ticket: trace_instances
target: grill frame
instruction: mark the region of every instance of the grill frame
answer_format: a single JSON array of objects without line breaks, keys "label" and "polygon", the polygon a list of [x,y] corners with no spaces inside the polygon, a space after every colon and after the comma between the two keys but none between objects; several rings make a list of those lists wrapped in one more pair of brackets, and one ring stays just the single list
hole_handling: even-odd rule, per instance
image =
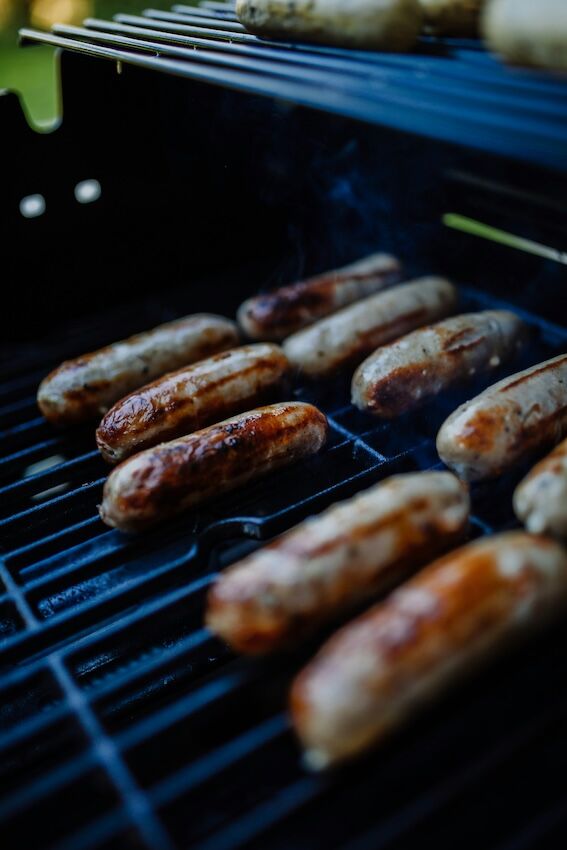
[{"label": "grill frame", "polygon": [[[165,250],[149,258],[150,274],[134,295],[125,287],[106,326],[100,318],[107,310],[76,320],[75,333],[66,339],[63,322],[48,332],[37,307],[43,341],[29,345],[20,293],[13,296],[19,344],[6,350],[19,365],[7,380],[10,399],[3,408],[16,446],[8,465],[13,469],[51,453],[68,453],[67,461],[14,486],[24,501],[33,488],[57,485],[60,473],[75,474],[93,490],[65,492],[21,517],[0,519],[0,533],[12,549],[0,562],[3,599],[22,629],[2,646],[0,762],[18,778],[0,806],[6,846],[77,848],[271,847],[316,846],[363,848],[423,846],[424,835],[438,846],[479,847],[479,830],[489,816],[476,808],[474,794],[510,783],[499,799],[504,812],[492,829],[486,847],[536,846],[543,836],[564,835],[565,815],[557,800],[564,783],[538,773],[539,795],[533,787],[517,788],[518,758],[535,770],[560,763],[563,749],[556,731],[567,708],[561,649],[566,627],[558,627],[465,686],[375,754],[329,777],[305,775],[284,714],[287,682],[318,642],[296,653],[261,663],[234,659],[201,626],[202,598],[214,573],[300,519],[390,473],[437,465],[431,442],[436,422],[458,402],[456,395],[433,406],[415,422],[382,427],[353,412],[345,401],[346,386],[296,387],[297,398],[317,402],[331,415],[332,441],[325,455],[306,464],[312,476],[296,468],[278,477],[279,501],[265,481],[128,544],[117,532],[102,532],[92,512],[99,472],[87,431],[61,437],[33,419],[31,393],[50,363],[193,309],[231,308],[265,280],[266,263],[245,263],[247,250],[237,250],[246,228],[223,243],[246,182],[268,180],[274,192],[267,209],[282,201],[282,181],[265,160],[253,171],[243,169],[248,155],[220,160],[244,175],[229,183],[228,210],[218,225],[211,212],[225,184],[196,195],[206,226],[192,223],[188,234],[195,247],[211,220],[225,252],[234,248],[239,269],[228,287],[225,272],[202,274],[211,250],[194,265],[175,250],[169,267]],[[241,107],[257,128],[268,118],[266,133],[280,171],[291,162],[294,180],[316,152],[338,145],[344,157],[330,160],[329,174],[352,177],[352,161],[360,168],[348,191],[369,180],[367,201],[385,191],[390,203],[379,209],[380,229],[358,233],[359,221],[348,221],[350,245],[313,247],[329,225],[331,235],[346,223],[329,217],[323,208],[332,182],[317,192],[304,180],[284,200],[286,215],[303,197],[309,214],[295,228],[319,216],[322,222],[305,228],[305,244],[295,245],[291,267],[281,262],[288,242],[269,242],[267,261],[283,279],[349,259],[376,244],[407,256],[412,274],[432,268],[466,282],[463,308],[498,306],[512,299],[541,336],[526,356],[529,363],[567,348],[567,331],[540,317],[560,318],[562,267],[442,228],[439,215],[448,209],[480,217],[488,210],[490,221],[565,251],[565,227],[558,225],[564,182],[558,174],[478,157],[470,150],[387,133],[383,127],[250,96],[214,88],[128,66],[118,77],[112,65],[66,52],[62,54],[65,120],[51,138],[30,135],[12,98],[0,98],[0,107],[13,116],[13,147],[44,153],[65,177],[101,176],[103,203],[86,211],[78,233],[98,236],[86,252],[96,271],[86,269],[84,247],[57,252],[63,293],[76,267],[84,269],[85,285],[100,288],[96,252],[108,263],[104,233],[111,234],[126,209],[138,253],[148,230],[136,230],[150,205],[135,216],[135,199],[113,212],[118,194],[149,175],[152,192],[161,182],[147,166],[146,147],[124,168],[109,140],[120,128],[119,153],[146,128],[150,146],[165,133],[161,154],[177,167],[188,139],[185,126],[207,101],[216,129],[234,128]],[[473,536],[511,526],[510,492],[520,471],[496,486],[474,488]],[[163,94],[154,111],[160,119],[171,106],[190,106],[188,117],[176,112],[180,151],[165,126],[159,132],[144,107]],[[179,284],[152,294],[152,277],[177,265],[189,273],[192,288],[181,293]],[[42,247],[77,211],[61,201],[54,221],[38,222]],[[381,161],[399,170],[415,154],[408,176],[370,182]],[[80,597],[78,577],[87,586],[115,570],[105,595]],[[226,4],[208,3],[196,17],[231,22]],[[205,164],[206,137],[190,154],[211,179],[220,163]],[[265,208],[247,196],[245,213],[256,228]],[[73,529],[63,511],[75,500],[78,505]],[[71,317],[79,312],[73,299],[57,309]],[[403,207],[413,185],[420,190],[409,211]],[[15,269],[22,261],[21,242],[12,247]],[[521,703],[509,718],[509,692]],[[409,452],[399,450],[409,430],[413,443]],[[450,812],[457,805],[468,834]],[[309,56],[328,56],[323,48],[309,48]],[[121,121],[121,110],[130,97],[134,103]],[[418,427],[427,429],[427,440],[416,439]],[[32,189],[41,170],[26,176]],[[274,133],[289,128],[280,145]],[[14,198],[23,191],[14,177]],[[147,258],[134,256],[136,270]],[[281,152],[291,142],[289,159]]]}]

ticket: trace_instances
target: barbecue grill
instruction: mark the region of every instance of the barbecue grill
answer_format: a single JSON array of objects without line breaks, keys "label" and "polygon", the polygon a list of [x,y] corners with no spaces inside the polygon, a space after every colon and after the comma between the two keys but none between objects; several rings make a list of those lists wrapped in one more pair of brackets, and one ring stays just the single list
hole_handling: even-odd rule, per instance
[{"label": "barbecue grill", "polygon": [[[56,432],[38,416],[34,395],[40,379],[59,361],[188,312],[204,309],[230,314],[253,291],[338,265],[378,248],[402,255],[409,274],[436,271],[460,283],[463,310],[513,304],[533,328],[532,339],[517,369],[567,350],[567,81],[549,74],[505,68],[473,41],[424,39],[411,57],[261,40],[244,32],[227,3],[205,2],[201,6],[86,21],[83,27],[56,26],[50,34],[23,30],[22,40],[58,46],[64,119],[54,133],[36,134],[28,127],[15,94],[0,97],[7,162],[23,163],[3,175],[4,254],[8,266],[0,411],[1,420],[0,597],[0,822],[3,847],[113,850],[117,848],[340,848],[344,850],[421,847],[500,850],[564,845],[567,825],[564,724],[567,714],[566,625],[559,625],[459,689],[375,753],[329,776],[305,773],[284,711],[290,679],[318,644],[265,662],[237,659],[202,627],[203,598],[216,572],[296,522],[392,473],[435,467],[435,431],[448,413],[483,385],[453,393],[392,424],[379,424],[349,406],[348,375],[317,385],[296,385],[294,396],[317,404],[330,416],[331,440],[322,454],[133,539],[104,527],[95,512],[106,470],[94,447],[93,428]],[[511,492],[523,469],[495,483],[473,488],[472,537],[512,527]]]}]

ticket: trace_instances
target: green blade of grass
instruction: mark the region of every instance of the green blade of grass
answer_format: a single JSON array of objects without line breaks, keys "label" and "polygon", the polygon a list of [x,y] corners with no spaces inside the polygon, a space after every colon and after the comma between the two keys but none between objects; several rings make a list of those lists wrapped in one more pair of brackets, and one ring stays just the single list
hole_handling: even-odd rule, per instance
[{"label": "green blade of grass", "polygon": [[442,218],[443,224],[450,228],[518,250],[548,259],[567,265],[567,253],[558,250],[534,241],[523,238],[508,232],[456,213],[446,213]]}]

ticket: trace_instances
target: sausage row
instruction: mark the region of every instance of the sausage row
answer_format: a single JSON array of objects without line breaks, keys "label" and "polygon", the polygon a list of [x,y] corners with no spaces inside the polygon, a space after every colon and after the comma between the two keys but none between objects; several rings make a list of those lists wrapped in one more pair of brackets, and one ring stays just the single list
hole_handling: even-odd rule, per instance
[{"label": "sausage row", "polygon": [[[296,331],[285,339],[282,348],[267,342],[233,348],[239,338],[236,325],[221,317],[205,314],[180,319],[61,365],[41,383],[37,401],[47,418],[59,425],[83,421],[107,409],[118,395],[122,398],[106,412],[96,434],[98,447],[107,462],[117,463],[136,453],[177,438],[281,396],[294,368],[310,378],[324,377],[345,366],[360,363],[352,379],[352,403],[362,411],[386,419],[409,412],[436,395],[479,374],[486,374],[517,355],[527,336],[526,326],[515,314],[500,310],[444,318],[456,308],[457,294],[452,284],[438,277],[398,284],[402,264],[390,255],[374,254],[349,266],[248,300],[239,310],[239,322],[249,335],[278,337],[292,329]],[[474,481],[494,477],[531,454],[556,444],[567,432],[567,356],[563,356],[501,381],[454,412],[440,430],[437,445],[441,459],[463,479]],[[520,493],[517,498],[519,518],[528,517]],[[138,385],[156,374],[162,377],[138,389]],[[562,482],[565,473],[561,470],[553,479]],[[542,501],[551,504],[549,488]],[[184,367],[160,375],[182,362]],[[123,398],[125,389],[137,388]],[[220,352],[201,360],[210,351]],[[538,526],[532,517],[528,527]]]},{"label": "sausage row", "polygon": [[[287,387],[293,368],[313,379],[361,362],[352,380],[353,404],[383,419],[401,415],[463,380],[495,369],[518,353],[527,335],[521,319],[506,310],[449,317],[458,303],[455,287],[439,277],[398,284],[400,266],[393,258],[375,255],[355,265],[244,303],[238,319],[250,336],[279,339],[293,331],[280,348],[269,341],[235,348],[239,334],[233,322],[211,315],[188,317],[64,364],[43,382],[37,399],[44,414],[56,424],[72,424],[107,411],[97,431],[97,445],[109,463],[121,462],[106,481],[100,513],[105,523],[128,532],[137,532],[320,450],[327,439],[327,418],[312,405],[292,402],[258,406]],[[470,668],[567,607],[567,555],[555,542],[516,532],[470,544],[436,561],[334,636],[295,681],[291,695],[291,715],[311,766],[319,769],[351,757],[379,740]],[[424,564],[461,542],[467,531],[470,504],[466,485],[447,471],[396,476],[302,524],[222,574],[207,600],[207,625],[235,649],[249,654],[279,650],[399,585]],[[439,456],[464,482],[494,477],[532,453],[557,444],[567,433],[567,354],[500,381],[453,413],[438,433]],[[514,509],[529,531],[567,537],[567,439],[522,482],[514,496]]]}]

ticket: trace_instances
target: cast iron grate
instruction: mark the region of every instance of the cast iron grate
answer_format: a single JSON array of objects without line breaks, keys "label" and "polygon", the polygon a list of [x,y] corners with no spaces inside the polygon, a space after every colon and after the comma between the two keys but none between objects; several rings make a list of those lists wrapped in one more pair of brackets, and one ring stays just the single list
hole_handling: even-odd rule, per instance
[{"label": "cast iron grate", "polygon": [[[236,659],[202,627],[203,596],[217,571],[303,517],[394,472],[435,466],[434,439],[438,424],[469,391],[438,402],[391,425],[377,424],[348,405],[348,380],[342,377],[319,387],[297,386],[295,396],[318,403],[330,416],[331,440],[324,453],[271,479],[259,482],[151,533],[132,539],[104,527],[95,514],[106,469],[94,451],[92,429],[58,434],[37,416],[33,397],[39,379],[51,365],[38,359],[25,373],[5,375],[0,390],[3,424],[1,444],[0,679],[0,819],[4,848],[183,848],[292,847],[367,848],[423,846],[486,848],[536,846],[565,828],[565,779],[552,770],[567,756],[562,730],[567,710],[565,667],[558,630],[478,679],[372,756],[329,777],[305,774],[284,710],[290,678],[313,648],[265,662]],[[474,490],[473,536],[511,526],[511,479]],[[567,331],[529,317],[535,335],[519,368],[567,349]],[[151,309],[139,307],[125,324],[119,314],[103,330],[86,330],[81,344],[91,347],[150,323]],[[495,305],[489,296],[462,288],[463,310]],[[67,342],[59,352],[60,359],[74,353]]]},{"label": "cast iron grate", "polygon": [[422,39],[418,52],[410,55],[385,54],[260,39],[246,32],[235,17],[232,4],[202,4],[198,7],[176,5],[168,12],[149,9],[141,15],[117,14],[112,21],[88,18],[82,27],[58,25],[49,34],[27,29],[20,31],[23,41],[48,43],[66,49],[253,93],[277,98],[409,132],[562,170],[567,170],[567,82],[564,76],[508,68],[485,51],[478,40]]}]

